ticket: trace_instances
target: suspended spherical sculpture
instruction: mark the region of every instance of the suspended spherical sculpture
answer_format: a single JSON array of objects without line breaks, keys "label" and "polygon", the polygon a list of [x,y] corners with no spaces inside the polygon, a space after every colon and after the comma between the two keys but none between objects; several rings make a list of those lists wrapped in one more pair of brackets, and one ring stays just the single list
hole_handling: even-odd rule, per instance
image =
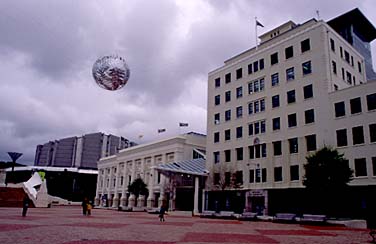
[{"label": "suspended spherical sculpture", "polygon": [[112,55],[106,56],[100,58],[94,63],[92,71],[93,76],[96,82],[100,87],[104,89],[114,91],[112,90],[117,90],[125,86],[130,76],[130,71],[127,64],[123,58],[116,55]]}]

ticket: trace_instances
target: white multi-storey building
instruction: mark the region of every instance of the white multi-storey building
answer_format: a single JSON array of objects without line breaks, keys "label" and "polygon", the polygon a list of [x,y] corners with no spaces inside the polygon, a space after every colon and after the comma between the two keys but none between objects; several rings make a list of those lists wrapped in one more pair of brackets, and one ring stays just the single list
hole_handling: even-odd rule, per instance
[{"label": "white multi-storey building", "polygon": [[[303,189],[304,169],[307,155],[326,145],[333,146],[343,152],[355,174],[350,184],[359,186],[376,185],[376,146],[375,142],[376,122],[375,98],[376,94],[376,82],[367,81],[374,77],[369,44],[376,36],[376,30],[357,8],[347,13],[328,22],[312,19],[302,24],[296,24],[290,21],[260,36],[261,42],[259,46],[248,50],[227,60],[223,66],[209,73],[208,81],[207,130],[207,155],[206,166],[210,173],[207,185],[208,199],[206,208],[211,209],[221,208],[240,212],[244,210],[255,211],[263,208],[265,214],[278,208],[271,208],[269,200],[274,198],[280,189],[283,195],[288,189]],[[280,199],[272,204],[290,205],[294,200]],[[341,111],[337,117],[337,110]]]}]

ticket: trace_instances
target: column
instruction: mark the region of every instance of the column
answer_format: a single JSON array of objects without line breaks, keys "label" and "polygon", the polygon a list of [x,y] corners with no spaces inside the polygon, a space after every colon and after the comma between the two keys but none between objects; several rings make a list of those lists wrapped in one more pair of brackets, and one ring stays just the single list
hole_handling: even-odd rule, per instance
[{"label": "column", "polygon": [[194,207],[193,212],[194,214],[198,214],[199,212],[198,206],[199,202],[199,176],[195,176],[195,182],[194,199]]},{"label": "column", "polygon": [[[133,181],[128,183],[130,184],[135,180],[136,172],[136,162],[134,159],[132,162],[131,177],[131,181]],[[135,206],[136,200],[136,196],[134,194],[130,194],[130,196],[128,200],[128,207],[132,207],[131,208]]]},{"label": "column", "polygon": [[119,201],[118,190],[120,174],[120,163],[118,163],[116,167],[115,186],[114,193],[114,197],[112,206],[113,208],[117,208],[119,205]]},{"label": "column", "polygon": [[109,181],[108,181],[109,183],[107,189],[107,197],[108,205],[106,206],[110,207],[112,204],[111,189],[112,182],[113,178],[113,167],[110,168]]},{"label": "column", "polygon": [[123,182],[121,194],[120,205],[121,207],[125,207],[126,206],[127,198],[126,192],[127,190],[127,183],[126,185],[127,177],[127,172],[128,170],[126,162],[124,162],[123,177]]},{"label": "column", "polygon": [[[149,189],[149,195],[147,199],[147,206],[148,208],[152,208],[154,205],[154,192],[153,187],[154,189],[155,174],[157,173],[156,170],[152,169],[150,170]],[[154,159],[153,157],[152,160],[151,165],[153,165]]]},{"label": "column", "polygon": [[160,196],[158,200],[158,206],[160,207],[165,204],[166,199],[165,196],[165,177],[162,173],[161,175],[160,182]]},{"label": "column", "polygon": [[[102,180],[103,176],[101,173],[102,170],[100,169],[98,169],[97,181],[96,194],[94,201],[94,205],[97,206],[101,205],[100,204],[99,193],[100,188],[100,184]],[[101,189],[102,191],[103,193],[103,189]]]}]

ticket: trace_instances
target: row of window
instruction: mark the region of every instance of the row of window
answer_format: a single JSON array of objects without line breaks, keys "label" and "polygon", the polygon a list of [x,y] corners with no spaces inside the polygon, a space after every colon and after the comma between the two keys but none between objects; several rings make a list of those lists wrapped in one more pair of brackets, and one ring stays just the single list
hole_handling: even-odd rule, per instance
[{"label": "row of window", "polygon": [[[362,112],[362,108],[361,97],[355,97],[357,98],[350,99],[350,113],[353,114],[357,114]],[[346,115],[346,108],[345,103],[346,102],[342,101],[334,104],[335,113],[335,117],[342,117]],[[366,96],[367,106],[367,110],[369,111],[376,110],[376,93],[374,93]]]},{"label": "row of window", "polygon": [[[352,133],[352,139],[353,145],[357,145],[365,143],[363,126],[355,126],[357,127],[352,127],[351,131]],[[336,135],[337,143],[337,147],[348,146],[347,132],[347,128],[343,129],[336,130]],[[375,143],[376,141],[376,124],[369,124],[369,127],[370,143]]]},{"label": "row of window", "polygon": [[[267,157],[267,148],[265,143],[261,144],[248,146],[249,159],[254,159],[263,158]],[[305,136],[306,143],[306,147],[307,151],[315,151],[317,148],[316,139],[316,135],[314,134]],[[289,149],[290,154],[298,153],[299,148],[298,141],[298,137],[288,139]],[[272,141],[273,149],[273,155],[278,156],[282,155],[282,141]],[[236,156],[236,161],[241,161],[244,157],[244,151],[243,147],[238,147],[240,148],[235,148]],[[220,152],[216,150],[213,154],[213,160],[215,164],[220,163]],[[231,162],[231,149],[227,149],[229,150],[224,150],[225,162]]]},{"label": "row of window", "polygon": [[[343,46],[340,46],[340,57],[346,61],[349,64],[353,67],[354,67],[354,60],[353,56],[348,53],[350,52],[348,52],[341,47]],[[333,39],[330,39],[330,43],[331,49],[333,52],[336,52],[336,48],[335,43]],[[358,66],[358,72],[361,73],[362,73],[362,69],[361,62],[359,61],[357,62]]]},{"label": "row of window", "polygon": [[[248,67],[248,74],[251,74],[264,69],[265,65],[264,64],[264,59],[260,59],[260,60],[255,61],[248,64],[247,69]],[[301,52],[303,53],[310,50],[311,49],[310,44],[310,39],[306,39],[301,42]],[[294,51],[293,46],[292,46],[285,48],[285,58],[288,59],[293,57],[294,55]],[[274,65],[279,63],[278,52],[277,52],[270,55],[270,65]],[[236,70],[236,79],[241,79],[243,76],[243,70],[244,69],[240,68]],[[225,73],[225,82],[226,84],[231,82],[232,80],[232,75],[231,73],[227,73],[226,75]],[[215,86],[216,87],[220,87],[221,85],[221,78],[219,77],[214,80]],[[306,64],[303,68],[303,74],[307,74],[308,70],[308,65],[310,66],[310,61],[309,64]]]},{"label": "row of window", "polygon": [[[341,68],[342,80],[347,82],[347,83],[351,85],[355,85],[356,83],[356,77],[351,74],[351,72],[347,71],[346,72],[344,68]],[[332,71],[336,76],[337,74],[337,65],[335,61],[332,61]],[[359,83],[362,83],[360,80]]]}]

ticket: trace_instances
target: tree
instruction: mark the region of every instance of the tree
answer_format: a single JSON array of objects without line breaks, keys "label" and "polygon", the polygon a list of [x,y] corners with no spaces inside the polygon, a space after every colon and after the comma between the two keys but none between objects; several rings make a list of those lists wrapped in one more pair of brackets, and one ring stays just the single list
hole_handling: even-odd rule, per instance
[{"label": "tree", "polygon": [[128,187],[128,192],[129,192],[137,197],[140,195],[144,195],[144,196],[148,195],[148,191],[147,186],[141,178],[136,178]]}]

